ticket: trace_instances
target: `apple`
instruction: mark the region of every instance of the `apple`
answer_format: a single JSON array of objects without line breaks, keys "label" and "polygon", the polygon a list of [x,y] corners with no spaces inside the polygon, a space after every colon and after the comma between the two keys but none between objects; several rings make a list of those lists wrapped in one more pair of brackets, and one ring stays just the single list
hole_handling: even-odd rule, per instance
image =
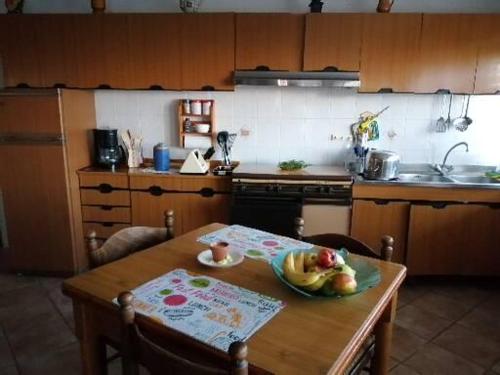
[{"label": "apple", "polygon": [[351,294],[356,292],[357,287],[357,283],[354,277],[345,273],[338,273],[332,277],[331,282],[331,286],[334,291],[342,295],[346,295]]},{"label": "apple", "polygon": [[334,251],[330,249],[324,248],[319,251],[317,259],[317,265],[324,268],[328,268],[335,267],[336,263],[336,256]]}]

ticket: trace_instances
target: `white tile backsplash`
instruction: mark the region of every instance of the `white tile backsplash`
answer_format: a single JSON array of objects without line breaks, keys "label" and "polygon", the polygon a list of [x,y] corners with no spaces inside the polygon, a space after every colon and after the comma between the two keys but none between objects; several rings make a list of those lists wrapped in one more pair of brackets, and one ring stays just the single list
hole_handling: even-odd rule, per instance
[{"label": "white tile backsplash", "polygon": [[[469,115],[474,121],[467,131],[462,133],[453,129],[445,133],[434,133],[435,122],[439,116],[446,117],[449,96],[437,95],[385,94],[359,94],[353,89],[253,87],[237,87],[234,92],[131,91],[109,90],[96,90],[96,111],[98,128],[107,126],[141,133],[144,138],[144,155],[151,158],[153,145],[159,142],[165,142],[178,147],[177,100],[184,98],[215,99],[217,129],[238,133],[238,137],[233,148],[233,159],[248,162],[272,163],[293,158],[316,164],[343,164],[350,134],[350,124],[354,123],[362,111],[376,112],[386,106],[391,106],[379,119],[380,140],[370,143],[371,147],[390,149],[400,153],[403,162],[440,162],[450,146],[459,141],[469,142],[470,152],[466,153],[461,148],[455,151],[449,160],[456,163],[500,165],[500,123],[500,95],[471,97]],[[460,115],[464,96],[458,95],[453,97],[452,118]],[[242,135],[242,130],[247,131],[249,135]]]}]

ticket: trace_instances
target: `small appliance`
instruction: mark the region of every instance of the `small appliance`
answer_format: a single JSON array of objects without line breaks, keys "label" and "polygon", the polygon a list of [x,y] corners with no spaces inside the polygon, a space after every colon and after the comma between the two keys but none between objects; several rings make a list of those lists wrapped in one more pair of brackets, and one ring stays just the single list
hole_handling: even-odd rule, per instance
[{"label": "small appliance", "polygon": [[114,169],[123,159],[123,150],[119,144],[118,139],[118,129],[103,128],[103,129],[93,129],[94,137],[94,150],[95,164],[102,167]]},{"label": "small appliance", "polygon": [[399,173],[399,168],[400,158],[398,154],[394,152],[390,151],[376,150],[370,150],[367,156],[365,168],[364,173],[364,177],[371,180],[389,180],[397,178]]},{"label": "small appliance", "polygon": [[190,152],[183,164],[180,170],[180,174],[206,174],[209,169],[209,164],[205,160],[201,154],[199,150],[195,149]]}]

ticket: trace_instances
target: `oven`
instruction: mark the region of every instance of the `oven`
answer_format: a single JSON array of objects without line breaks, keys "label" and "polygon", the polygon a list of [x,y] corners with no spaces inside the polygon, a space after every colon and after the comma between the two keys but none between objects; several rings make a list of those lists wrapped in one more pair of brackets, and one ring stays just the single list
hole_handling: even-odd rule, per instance
[{"label": "oven", "polygon": [[352,202],[352,181],[332,181],[322,180],[318,181],[304,180],[266,180],[233,178],[232,190],[231,224],[239,224],[290,237],[295,237],[295,219],[301,216],[304,220],[304,235],[308,236],[323,233],[336,233],[349,234]]}]

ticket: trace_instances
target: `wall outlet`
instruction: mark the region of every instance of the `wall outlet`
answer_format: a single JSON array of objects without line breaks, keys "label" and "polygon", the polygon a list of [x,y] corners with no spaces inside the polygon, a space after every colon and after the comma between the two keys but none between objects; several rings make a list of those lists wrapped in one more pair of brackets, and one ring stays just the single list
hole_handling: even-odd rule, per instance
[{"label": "wall outlet", "polygon": [[243,137],[250,136],[251,132],[249,129],[245,128],[241,128],[240,131],[240,135]]}]

